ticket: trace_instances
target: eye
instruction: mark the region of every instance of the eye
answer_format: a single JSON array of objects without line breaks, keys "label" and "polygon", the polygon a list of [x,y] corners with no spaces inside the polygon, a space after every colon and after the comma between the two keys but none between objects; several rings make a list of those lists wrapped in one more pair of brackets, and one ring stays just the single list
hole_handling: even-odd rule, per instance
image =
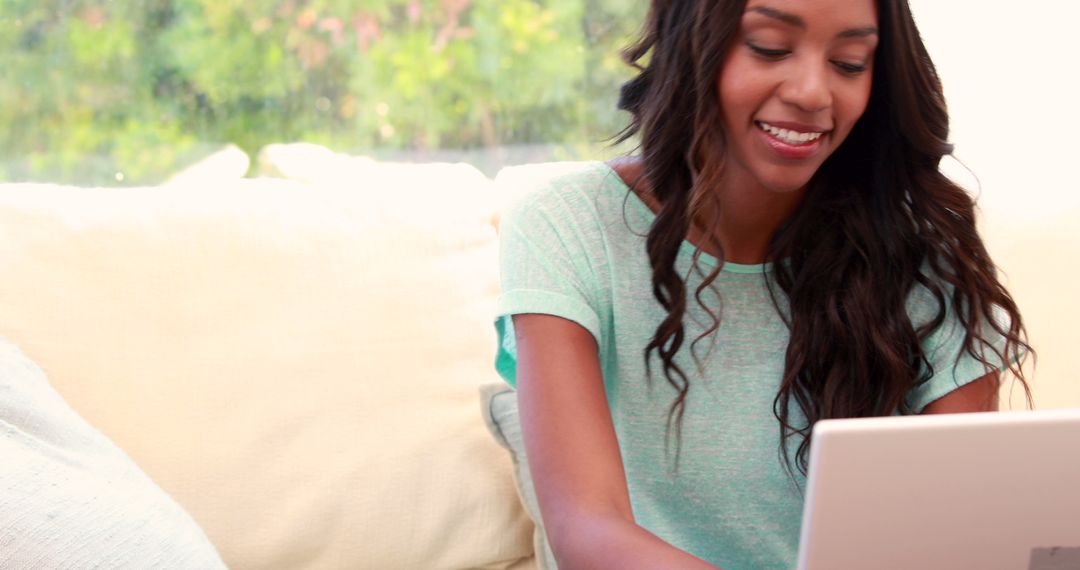
[{"label": "eye", "polygon": [[747,42],[746,45],[750,49],[758,56],[768,60],[778,60],[790,54],[790,50],[780,49],[772,49],[763,47]]},{"label": "eye", "polygon": [[858,75],[868,70],[868,64],[855,64],[847,62],[834,60],[832,63],[835,67],[843,73],[849,75]]}]

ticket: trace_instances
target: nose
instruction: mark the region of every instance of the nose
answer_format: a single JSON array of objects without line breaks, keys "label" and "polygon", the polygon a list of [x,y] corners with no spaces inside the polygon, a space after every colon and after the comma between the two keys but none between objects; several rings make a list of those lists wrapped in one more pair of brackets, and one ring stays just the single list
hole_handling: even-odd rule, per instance
[{"label": "nose", "polygon": [[795,106],[806,112],[818,112],[831,107],[833,100],[829,82],[827,64],[806,61],[791,67],[791,74],[783,83],[778,92],[781,101]]}]

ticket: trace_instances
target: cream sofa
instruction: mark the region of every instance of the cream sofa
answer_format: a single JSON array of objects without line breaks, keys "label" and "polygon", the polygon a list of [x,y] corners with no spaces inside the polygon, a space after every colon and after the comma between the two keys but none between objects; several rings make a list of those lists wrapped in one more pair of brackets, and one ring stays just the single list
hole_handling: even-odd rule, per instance
[{"label": "cream sofa", "polygon": [[[494,441],[483,422],[478,388],[499,382],[492,368],[495,338],[491,322],[497,294],[497,222],[499,207],[516,191],[524,191],[551,168],[504,170],[498,186],[468,165],[387,165],[319,153],[266,171],[280,178],[224,179],[187,175],[158,188],[94,189],[15,184],[0,186],[0,335],[21,347],[77,411],[108,436],[198,521],[231,569],[439,569],[535,567],[533,527],[516,493],[510,455]],[[1055,324],[1078,322],[1068,266],[1041,262],[1031,251],[1052,253],[1055,260],[1075,259],[1080,251],[1071,226],[1077,212],[1060,212],[1018,225],[988,215],[989,242],[1007,270],[1042,354],[1036,393],[1042,407],[1080,406],[1080,391],[1064,378],[1076,367],[1066,357],[1078,338],[1073,327]]]},{"label": "cream sofa", "polygon": [[493,370],[495,339],[492,316],[498,292],[496,218],[499,205],[491,180],[467,165],[438,164],[406,167],[322,155],[279,165],[274,172],[292,179],[212,180],[191,176],[154,188],[94,189],[18,184],[0,186],[0,333],[36,362],[74,409],[116,443],[199,523],[229,566],[235,569],[532,568],[532,526],[516,495],[509,456],[490,435],[481,416],[479,386],[500,381]]}]

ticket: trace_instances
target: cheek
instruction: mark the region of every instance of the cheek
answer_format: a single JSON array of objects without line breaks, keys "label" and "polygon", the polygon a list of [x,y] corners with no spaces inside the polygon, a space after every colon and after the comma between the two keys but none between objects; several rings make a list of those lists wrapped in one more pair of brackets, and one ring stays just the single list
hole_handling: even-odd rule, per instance
[{"label": "cheek", "polygon": [[871,80],[868,73],[865,79],[848,86],[843,92],[843,96],[838,98],[837,103],[837,115],[842,117],[843,121],[848,124],[849,128],[862,116],[868,104],[872,86]]},{"label": "cheek", "polygon": [[754,106],[760,97],[763,79],[761,69],[755,69],[751,62],[736,53],[728,55],[723,62],[722,71],[716,82],[718,96],[721,106],[721,111],[726,121],[730,121],[746,113],[748,108]]},{"label": "cheek", "polygon": [[743,74],[739,75],[732,74],[729,78],[721,78],[718,84],[720,111],[726,127],[731,128],[737,128],[748,123],[755,109],[761,105],[760,90],[752,79],[752,75]]}]

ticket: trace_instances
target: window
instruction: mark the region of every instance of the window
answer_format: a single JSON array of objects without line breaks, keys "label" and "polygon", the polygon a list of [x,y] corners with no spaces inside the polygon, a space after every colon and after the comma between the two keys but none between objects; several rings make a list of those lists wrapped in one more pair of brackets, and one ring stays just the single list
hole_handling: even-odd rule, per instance
[{"label": "window", "polygon": [[620,84],[632,75],[618,55],[640,26],[647,3],[618,0],[6,0],[0,4],[0,55],[4,62],[0,98],[0,181],[42,181],[94,185],[152,185],[229,144],[241,149],[249,162],[248,175],[259,173],[258,153],[269,143],[311,142],[342,152],[395,160],[463,160],[491,174],[504,164],[597,156],[628,119],[614,108]]}]

